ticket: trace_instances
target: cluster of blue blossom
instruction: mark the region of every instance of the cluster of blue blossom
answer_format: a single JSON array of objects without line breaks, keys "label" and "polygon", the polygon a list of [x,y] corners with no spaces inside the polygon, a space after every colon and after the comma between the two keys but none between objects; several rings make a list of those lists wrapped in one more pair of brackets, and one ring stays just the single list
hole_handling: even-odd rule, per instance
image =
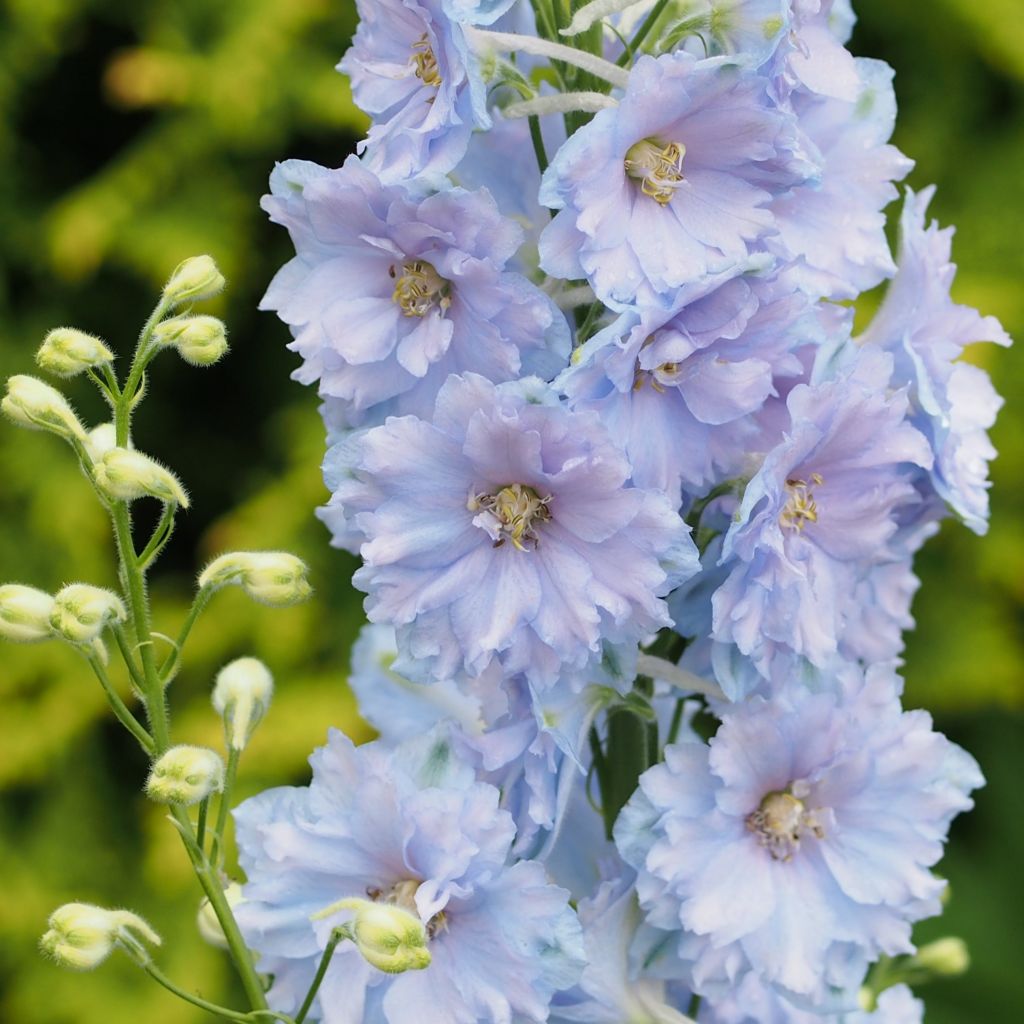
[{"label": "cluster of blue blossom", "polygon": [[[912,953],[912,923],[937,913],[944,882],[933,873],[951,822],[983,780],[973,759],[900,703],[899,657],[915,588],[913,554],[950,513],[981,534],[987,525],[988,433],[1001,402],[983,371],[958,359],[970,342],[1009,343],[999,323],[951,300],[950,232],[926,221],[931,191],[906,192],[895,261],[885,238],[885,210],[911,163],[888,142],[896,115],[890,68],[847,51],[854,16],[843,0],[594,0],[566,26],[548,0],[356,0],[363,20],[341,67],[373,123],[360,153],[335,170],[293,160],[277,167],[264,209],[290,232],[296,251],[263,300],[292,328],[300,382],[318,383],[330,446],[324,469],[332,497],[321,513],[337,545],[359,554],[369,620],[355,650],[351,683],[380,740],[358,749],[337,732],[314,758],[311,786],[264,793],[238,811],[246,889],[238,917],[283,1013],[299,1007],[349,896],[403,906],[424,922],[433,962],[426,971],[386,974],[339,948],[313,1009],[326,1024],[423,1024],[919,1022],[923,1008],[904,985],[862,989],[873,961]],[[890,278],[884,302],[857,337],[849,300]]]}]

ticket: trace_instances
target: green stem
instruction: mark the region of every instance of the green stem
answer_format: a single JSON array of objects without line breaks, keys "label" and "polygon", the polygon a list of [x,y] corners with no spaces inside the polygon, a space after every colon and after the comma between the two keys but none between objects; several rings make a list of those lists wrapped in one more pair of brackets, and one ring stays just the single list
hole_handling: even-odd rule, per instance
[{"label": "green stem", "polygon": [[169,541],[173,533],[177,505],[164,505],[162,515],[152,534],[150,539],[145,548],[138,557],[139,571],[146,572],[156,559]]},{"label": "green stem", "polygon": [[220,795],[217,820],[214,833],[211,854],[211,860],[219,866],[223,864],[225,844],[224,838],[231,795],[237,773],[240,752],[232,746],[229,749],[223,789]]},{"label": "green stem", "polygon": [[348,927],[343,925],[333,930],[323,954],[315,976],[295,1020],[295,1024],[303,1024],[321,985],[336,948],[344,940],[352,937],[351,932]]},{"label": "green stem", "polygon": [[265,995],[251,957],[214,867],[199,848],[194,836],[190,819],[185,809],[180,805],[171,805],[171,811],[200,884],[219,922],[246,995],[253,1010],[266,1010],[267,1006]]},{"label": "green stem", "polygon": [[114,714],[136,739],[147,754],[152,757],[155,750],[155,745],[152,737],[135,717],[118,694],[105,670],[97,657],[90,655],[87,659],[103,689]]},{"label": "green stem", "polygon": [[161,681],[165,684],[177,670],[181,656],[181,652],[196,622],[215,591],[206,587],[197,593],[189,612],[181,628],[173,649],[161,665],[159,671]]},{"label": "green stem", "polygon": [[674,743],[678,737],[685,707],[685,698],[679,697],[676,702],[666,741],[666,746]]},{"label": "green stem", "polygon": [[129,374],[116,405],[115,426],[117,446],[125,447],[129,441],[130,410],[147,365],[154,354],[148,345],[154,328],[171,308],[171,304],[162,298],[155,308],[143,327],[138,340]]},{"label": "green stem", "polygon": [[196,843],[201,854],[204,850],[206,837],[206,827],[209,803],[208,797],[200,801],[197,819],[196,832]]},{"label": "green stem", "polygon": [[539,119],[536,115],[532,115],[528,119],[530,134],[537,161],[542,176],[548,168],[548,159],[542,135]]},{"label": "green stem", "polygon": [[128,670],[133,683],[141,696],[144,690],[144,682],[140,670],[135,661],[131,645],[123,626],[118,623],[111,628],[123,660]]},{"label": "green stem", "polygon": [[620,66],[625,66],[632,60],[632,55],[639,52],[642,44],[656,23],[667,6],[669,0],[659,0],[632,38],[630,46],[619,58],[617,62]]},{"label": "green stem", "polygon": [[232,1010],[210,1002],[180,987],[165,975],[150,960],[139,964],[147,974],[171,993],[195,1006],[223,1019],[250,1024],[252,1018],[247,1014]]}]

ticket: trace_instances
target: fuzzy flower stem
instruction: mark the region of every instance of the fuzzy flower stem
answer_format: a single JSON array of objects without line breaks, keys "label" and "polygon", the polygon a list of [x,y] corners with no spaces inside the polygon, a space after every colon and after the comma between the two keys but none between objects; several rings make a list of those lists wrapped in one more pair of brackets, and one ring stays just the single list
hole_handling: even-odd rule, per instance
[{"label": "fuzzy flower stem", "polygon": [[145,548],[138,557],[140,570],[145,571],[155,562],[173,534],[177,505],[164,505],[163,513]]},{"label": "fuzzy flower stem", "polygon": [[133,685],[141,696],[144,688],[144,681],[139,667],[134,656],[131,645],[123,624],[114,622],[111,627],[116,642],[120,653],[131,678]]},{"label": "fuzzy flower stem", "polygon": [[232,788],[236,777],[240,751],[232,745],[228,750],[228,755],[223,788],[220,794],[217,820],[212,841],[211,860],[219,866],[224,862],[224,838]]},{"label": "fuzzy flower stem", "polygon": [[538,38],[511,33],[495,32],[478,29],[467,26],[466,31],[472,41],[482,46],[490,45],[505,52],[521,51],[558,60],[587,72],[616,87],[625,88],[628,82],[628,73],[616,65],[594,55],[566,46]]},{"label": "fuzzy flower stem", "polygon": [[321,985],[336,948],[343,940],[352,938],[352,931],[346,924],[333,930],[320,961],[316,973],[300,1009],[295,1019],[295,1024],[303,1024]]},{"label": "fuzzy flower stem", "polygon": [[640,653],[637,665],[638,671],[652,678],[658,679],[684,690],[702,694],[720,700],[728,700],[718,685],[708,681],[699,676],[668,661],[648,654]]},{"label": "fuzzy flower stem", "polygon": [[203,588],[197,594],[186,618],[181,628],[173,649],[161,665],[159,672],[161,680],[165,684],[171,678],[178,668],[181,656],[181,651],[189,636],[193,627],[209,601],[214,591],[210,588]]},{"label": "fuzzy flower stem", "polygon": [[634,36],[626,50],[618,59],[617,64],[625,67],[631,60],[634,54],[639,52],[641,45],[655,25],[668,4],[668,0],[658,0]]},{"label": "fuzzy flower stem", "polygon": [[117,693],[108,675],[96,655],[90,655],[87,660],[100,683],[107,697],[109,703],[115,715],[128,730],[137,740],[142,748],[148,755],[152,756],[156,748],[152,737],[136,718]]},{"label": "fuzzy flower stem", "polygon": [[581,112],[592,113],[618,105],[615,100],[601,93],[591,92],[568,92],[554,95],[541,97],[511,104],[505,108],[505,114],[510,118],[533,117],[548,115]]},{"label": "fuzzy flower stem", "polygon": [[252,1016],[217,1005],[187,991],[176,984],[159,970],[150,960],[140,964],[143,970],[159,984],[173,994],[185,1001],[218,1017],[247,1024],[253,1020]]}]

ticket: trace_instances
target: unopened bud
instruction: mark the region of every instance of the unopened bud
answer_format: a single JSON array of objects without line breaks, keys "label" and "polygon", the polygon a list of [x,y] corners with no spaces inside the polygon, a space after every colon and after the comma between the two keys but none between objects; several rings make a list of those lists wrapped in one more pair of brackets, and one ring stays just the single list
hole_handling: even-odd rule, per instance
[{"label": "unopened bud", "polygon": [[56,375],[64,377],[72,377],[92,367],[111,362],[114,358],[114,354],[100,339],[73,328],[58,328],[49,332],[37,353],[36,360],[41,368]]},{"label": "unopened bud", "polygon": [[128,616],[122,601],[111,591],[85,584],[70,584],[61,589],[54,597],[49,621],[54,633],[74,644],[91,644],[99,638],[105,628],[112,622],[124,622]]},{"label": "unopened bud", "polygon": [[312,589],[306,577],[308,571],[304,561],[287,552],[233,552],[214,559],[199,576],[200,588],[218,588],[229,585],[239,585],[256,601],[272,606],[287,606],[304,600],[311,595]]},{"label": "unopened bud", "polygon": [[36,642],[52,638],[50,617],[55,600],[51,595],[31,587],[15,584],[0,585],[0,638],[16,642]]},{"label": "unopened bud", "polygon": [[[201,902],[197,917],[197,927],[201,937],[209,944],[219,948],[227,950],[229,946],[224,934],[221,924],[207,898]],[[242,886],[236,882],[232,882],[224,889],[224,894],[229,907],[233,910],[242,900]]]},{"label": "unopened bud", "polygon": [[105,451],[93,467],[96,485],[110,498],[129,501],[144,497],[153,497],[167,504],[174,504],[188,509],[189,503],[188,495],[175,475],[155,460],[133,449],[115,447]]},{"label": "unopened bud", "polygon": [[161,939],[146,922],[134,913],[123,910],[110,910],[84,903],[69,903],[55,910],[48,920],[49,929],[40,940],[41,949],[61,965],[80,970],[89,970],[103,962],[118,944],[137,955],[142,951],[140,939],[155,945],[160,945]]},{"label": "unopened bud", "polygon": [[108,451],[116,447],[116,432],[114,423],[104,423],[90,430],[84,440],[85,449],[93,463],[99,462],[103,455]]},{"label": "unopened bud", "polygon": [[161,322],[153,331],[153,339],[162,346],[174,346],[185,361],[197,366],[207,366],[217,362],[228,350],[225,326],[221,320],[211,316],[199,315],[177,317]]},{"label": "unopened bud", "polygon": [[228,746],[235,750],[242,750],[269,706],[273,689],[273,680],[270,672],[262,662],[252,657],[243,657],[229,663],[218,673],[212,696],[213,707],[224,717]]},{"label": "unopened bud", "polygon": [[970,965],[969,949],[963,939],[951,936],[942,938],[920,947],[910,962],[911,966],[924,970],[935,976],[956,976],[966,972]]},{"label": "unopened bud", "polygon": [[154,764],[146,783],[146,793],[153,800],[164,803],[195,804],[223,788],[224,768],[221,758],[212,749],[186,745],[180,745],[168,749]]},{"label": "unopened bud", "polygon": [[0,410],[13,422],[24,427],[52,432],[67,439],[76,438],[80,440],[85,437],[85,431],[70,405],[59,391],[39,379],[26,375],[16,375],[7,380],[7,393],[0,403]]},{"label": "unopened bud", "polygon": [[175,270],[164,288],[164,299],[176,306],[213,297],[223,290],[225,282],[214,261],[208,254],[184,260]]},{"label": "unopened bud", "polygon": [[341,900],[314,915],[312,919],[321,919],[343,909],[353,910],[354,915],[349,925],[349,933],[363,957],[373,966],[386,973],[402,973],[409,970],[422,970],[431,964],[431,955],[427,946],[426,930],[419,917],[394,904],[357,898]]}]

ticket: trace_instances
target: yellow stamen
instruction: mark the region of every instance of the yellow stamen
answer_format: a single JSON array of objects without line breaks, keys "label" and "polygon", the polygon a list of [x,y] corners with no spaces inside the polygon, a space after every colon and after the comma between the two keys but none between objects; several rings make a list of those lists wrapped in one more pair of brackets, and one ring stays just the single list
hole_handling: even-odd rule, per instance
[{"label": "yellow stamen", "polygon": [[[767,849],[774,860],[789,861],[800,846],[801,841],[809,835],[819,839],[824,837],[824,832],[814,812],[807,810],[803,797],[808,795],[807,783],[796,783],[784,790],[769,792],[762,800],[758,808],[746,817],[745,822],[748,830],[756,835],[760,846]],[[793,789],[799,790],[800,796],[794,794]]]},{"label": "yellow stamen", "polygon": [[430,45],[426,32],[412,46],[411,62],[414,68],[414,74],[422,80],[425,85],[437,88],[443,83],[440,75],[435,55]]},{"label": "yellow stamen", "polygon": [[802,479],[796,478],[787,479],[786,486],[790,496],[780,515],[780,524],[786,529],[801,533],[807,523],[817,523],[819,508],[811,487],[824,485],[824,478],[815,472],[810,475],[810,483]]},{"label": "yellow stamen", "polygon": [[471,492],[467,502],[468,511],[484,513],[483,520],[479,524],[489,532],[494,540],[494,547],[500,547],[508,539],[517,550],[527,551],[526,543],[531,542],[535,548],[540,540],[535,528],[540,524],[551,520],[549,505],[552,496],[541,498],[533,488],[518,483],[504,486],[493,494]]},{"label": "yellow stamen", "polygon": [[404,317],[423,317],[435,307],[439,308],[443,314],[451,304],[449,282],[442,278],[430,263],[420,260],[412,260],[402,264],[402,274],[398,276],[393,265],[389,272],[391,277],[397,279],[392,298],[401,307]]},{"label": "yellow stamen", "polygon": [[641,191],[662,206],[667,205],[684,179],[682,168],[686,148],[682,143],[674,142],[665,143],[655,139],[645,139],[633,145],[627,152],[624,161],[626,175],[641,182]]}]

